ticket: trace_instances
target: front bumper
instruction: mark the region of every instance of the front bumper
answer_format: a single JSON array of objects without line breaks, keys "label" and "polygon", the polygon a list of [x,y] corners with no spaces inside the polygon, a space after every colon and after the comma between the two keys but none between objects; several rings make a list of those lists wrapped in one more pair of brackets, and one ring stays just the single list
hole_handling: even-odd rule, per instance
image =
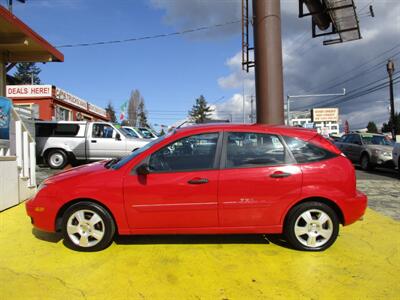
[{"label": "front bumper", "polygon": [[55,225],[56,211],[52,207],[47,205],[42,205],[49,202],[42,199],[33,198],[25,202],[25,206],[27,214],[31,219],[31,222],[34,227],[40,230],[48,232],[55,232]]},{"label": "front bumper", "polygon": [[345,226],[353,223],[357,221],[358,220],[362,219],[367,207],[368,201],[367,196],[363,193],[357,190],[356,192],[356,196],[346,201],[346,206],[344,212]]}]

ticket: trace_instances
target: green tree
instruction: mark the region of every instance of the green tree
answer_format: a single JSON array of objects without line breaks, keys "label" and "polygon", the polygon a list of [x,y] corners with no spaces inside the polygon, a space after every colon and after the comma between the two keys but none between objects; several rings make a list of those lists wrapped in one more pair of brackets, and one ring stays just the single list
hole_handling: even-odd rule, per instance
[{"label": "green tree", "polygon": [[206,120],[210,118],[211,114],[213,111],[209,105],[208,105],[206,100],[203,95],[200,95],[200,97],[196,99],[196,103],[194,104],[192,108],[189,112],[189,115],[190,119],[196,123],[202,123]]},{"label": "green tree", "polygon": [[[387,122],[389,123],[383,123],[382,130],[382,132],[391,132],[393,125],[393,123],[391,119]],[[396,134],[399,134],[400,132],[400,113],[395,113],[394,118],[394,119],[396,126],[397,131]]]},{"label": "green tree", "polygon": [[145,106],[143,97],[141,97],[140,102],[138,106],[137,114],[138,118],[138,123],[140,127],[149,127],[148,123],[147,114],[146,109],[145,111]]},{"label": "green tree", "polygon": [[159,136],[161,136],[165,135],[165,132],[163,128],[162,128],[159,134]]},{"label": "green tree", "polygon": [[24,63],[20,63],[16,65],[17,70],[14,74],[15,79],[22,84],[40,84],[41,82],[39,76],[40,71],[41,73],[41,69],[35,65],[36,64],[31,62],[28,62]]},{"label": "green tree", "polygon": [[116,123],[117,121],[116,113],[114,107],[111,102],[112,101],[110,101],[105,109],[107,114],[110,119],[110,122]]},{"label": "green tree", "polygon": [[369,133],[378,133],[378,129],[375,123],[376,122],[371,121],[369,123],[368,121],[367,129]]}]

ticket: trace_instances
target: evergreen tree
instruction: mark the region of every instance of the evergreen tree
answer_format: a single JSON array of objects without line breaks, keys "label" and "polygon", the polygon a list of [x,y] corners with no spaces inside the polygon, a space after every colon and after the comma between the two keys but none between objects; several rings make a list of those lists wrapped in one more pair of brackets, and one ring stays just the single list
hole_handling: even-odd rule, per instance
[{"label": "evergreen tree", "polygon": [[200,97],[196,99],[196,103],[194,104],[192,108],[189,112],[189,115],[190,119],[196,123],[202,123],[206,120],[210,118],[212,110],[210,106],[208,105],[206,100],[203,95],[200,95]]},{"label": "evergreen tree", "polygon": [[[383,123],[382,130],[382,132],[391,132],[393,125],[393,123],[391,119],[387,122],[389,123]],[[400,113],[395,113],[394,118],[394,120],[396,124],[396,128],[397,130],[396,134],[399,134],[400,132]]]},{"label": "evergreen tree", "polygon": [[114,123],[118,122],[117,121],[116,113],[114,107],[111,102],[112,101],[110,101],[105,109],[108,116],[109,116],[110,120],[110,122]]},{"label": "evergreen tree", "polygon": [[39,76],[38,76],[41,71],[41,69],[35,65],[36,64],[31,62],[27,62],[25,63],[20,63],[16,65],[17,70],[14,74],[15,79],[21,83],[22,84],[40,84],[41,82]]},{"label": "evergreen tree", "polygon": [[367,129],[369,133],[378,133],[378,129],[376,125],[373,121],[369,121],[371,122],[368,122]]},{"label": "evergreen tree", "polygon": [[148,123],[147,114],[146,109],[145,111],[145,106],[143,97],[141,97],[140,102],[138,106],[138,114],[137,112],[138,119],[138,123],[140,127],[149,127]]},{"label": "evergreen tree", "polygon": [[159,136],[161,136],[165,135],[165,132],[163,128],[162,128],[159,134]]}]

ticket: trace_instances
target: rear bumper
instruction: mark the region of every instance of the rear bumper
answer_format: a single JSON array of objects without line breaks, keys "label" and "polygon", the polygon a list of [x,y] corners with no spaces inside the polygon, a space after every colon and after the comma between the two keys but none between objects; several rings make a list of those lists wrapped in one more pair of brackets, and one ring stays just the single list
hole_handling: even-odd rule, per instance
[{"label": "rear bumper", "polygon": [[343,225],[349,225],[362,218],[365,213],[367,207],[368,199],[367,201],[367,196],[363,193],[357,190],[356,192],[356,196],[346,201],[346,206],[344,212],[344,220],[345,224]]}]

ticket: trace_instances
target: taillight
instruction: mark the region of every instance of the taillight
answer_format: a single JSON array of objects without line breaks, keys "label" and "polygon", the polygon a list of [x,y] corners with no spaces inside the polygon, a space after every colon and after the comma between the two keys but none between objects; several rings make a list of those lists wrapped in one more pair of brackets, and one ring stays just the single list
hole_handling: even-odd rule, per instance
[{"label": "taillight", "polygon": [[322,136],[318,134],[317,134],[308,142],[318,145],[331,152],[336,154],[341,155],[342,153],[342,151],[335,146],[332,142]]}]

